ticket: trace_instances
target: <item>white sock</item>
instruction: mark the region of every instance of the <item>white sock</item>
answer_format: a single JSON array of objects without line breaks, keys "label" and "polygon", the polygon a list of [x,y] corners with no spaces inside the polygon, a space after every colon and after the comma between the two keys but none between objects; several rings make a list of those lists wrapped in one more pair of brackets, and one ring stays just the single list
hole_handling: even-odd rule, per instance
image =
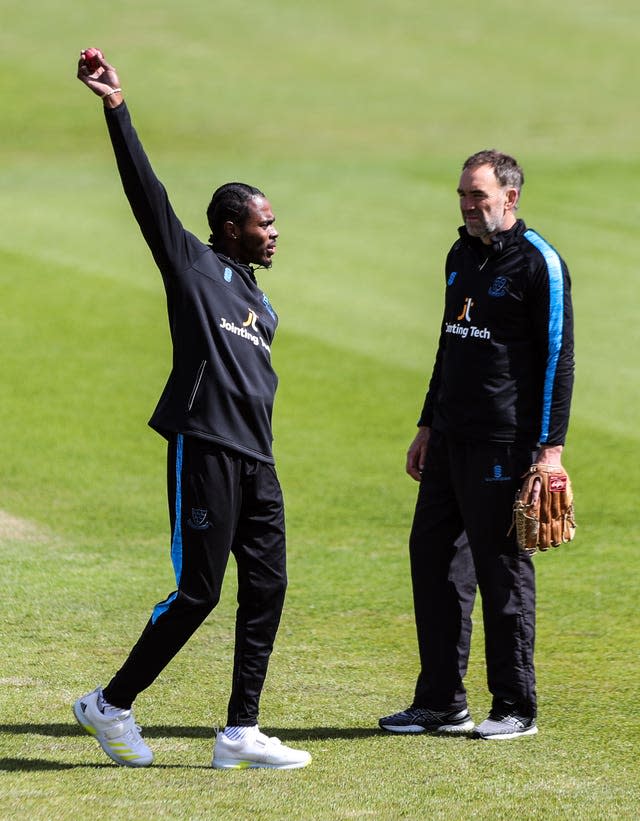
[{"label": "white sock", "polygon": [[119,707],[115,707],[105,700],[101,689],[98,694],[97,702],[97,706],[100,711],[107,717],[112,717],[125,711],[124,709]]},{"label": "white sock", "polygon": [[256,725],[250,726],[231,726],[227,725],[224,730],[224,734],[228,739],[236,741],[244,740],[248,734],[254,733]]}]

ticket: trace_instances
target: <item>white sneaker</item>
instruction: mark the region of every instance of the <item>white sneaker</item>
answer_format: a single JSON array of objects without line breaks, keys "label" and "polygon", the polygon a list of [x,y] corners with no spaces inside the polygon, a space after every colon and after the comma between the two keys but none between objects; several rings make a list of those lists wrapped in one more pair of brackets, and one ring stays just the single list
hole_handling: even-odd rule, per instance
[{"label": "white sneaker", "polygon": [[537,734],[538,730],[535,718],[522,716],[515,713],[496,712],[492,711],[488,718],[479,724],[473,733],[474,737],[489,740],[507,740]]},{"label": "white sneaker", "polygon": [[244,738],[236,741],[228,738],[224,732],[218,732],[216,739],[212,767],[219,769],[243,769],[252,768],[293,769],[307,766],[311,760],[311,756],[308,752],[294,749],[282,744],[278,738],[268,737],[259,731],[257,724]]},{"label": "white sneaker", "polygon": [[85,695],[77,700],[73,707],[74,716],[82,728],[97,740],[106,754],[119,765],[134,767],[150,766],[153,760],[153,754],[140,735],[140,729],[136,724],[131,710],[122,710],[106,715],[98,708],[98,698],[101,693],[101,687]]}]

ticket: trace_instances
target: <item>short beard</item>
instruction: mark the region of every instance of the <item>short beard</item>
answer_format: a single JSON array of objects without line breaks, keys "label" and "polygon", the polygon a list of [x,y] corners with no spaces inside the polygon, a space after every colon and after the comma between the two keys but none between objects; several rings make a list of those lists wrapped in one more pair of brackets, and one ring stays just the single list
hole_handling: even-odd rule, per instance
[{"label": "short beard", "polygon": [[474,237],[481,238],[492,235],[500,230],[500,226],[485,222],[481,225],[477,224],[471,227],[467,226],[465,220],[465,226],[468,234]]}]

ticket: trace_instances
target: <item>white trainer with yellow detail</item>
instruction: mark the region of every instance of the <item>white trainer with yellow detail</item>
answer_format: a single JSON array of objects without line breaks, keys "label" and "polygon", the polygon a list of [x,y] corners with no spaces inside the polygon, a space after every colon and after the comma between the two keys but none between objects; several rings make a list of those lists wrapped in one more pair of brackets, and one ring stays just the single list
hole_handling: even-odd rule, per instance
[{"label": "white trainer with yellow detail", "polygon": [[97,704],[101,694],[101,687],[93,691],[83,696],[76,701],[73,707],[74,716],[82,728],[96,739],[106,754],[119,765],[133,767],[142,767],[150,765],[153,760],[153,753],[140,736],[140,729],[136,724],[131,710],[116,710],[109,708],[106,714]]},{"label": "white trainer with yellow detail", "polygon": [[311,756],[308,752],[291,748],[285,745],[276,737],[269,737],[259,731],[258,725],[250,728],[243,738],[235,740],[230,738],[223,732],[217,732],[212,767],[216,769],[244,769],[255,768],[278,769],[295,769],[307,766],[311,761]]}]

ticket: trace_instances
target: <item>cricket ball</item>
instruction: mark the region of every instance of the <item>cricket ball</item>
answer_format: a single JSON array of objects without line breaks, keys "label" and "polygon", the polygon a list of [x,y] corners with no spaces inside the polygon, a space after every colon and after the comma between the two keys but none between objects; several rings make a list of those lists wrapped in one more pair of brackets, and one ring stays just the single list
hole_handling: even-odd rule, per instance
[{"label": "cricket ball", "polygon": [[100,61],[103,57],[102,53],[99,49],[95,48],[87,48],[84,53],[84,59],[87,66],[91,72],[96,71],[101,65]]}]

